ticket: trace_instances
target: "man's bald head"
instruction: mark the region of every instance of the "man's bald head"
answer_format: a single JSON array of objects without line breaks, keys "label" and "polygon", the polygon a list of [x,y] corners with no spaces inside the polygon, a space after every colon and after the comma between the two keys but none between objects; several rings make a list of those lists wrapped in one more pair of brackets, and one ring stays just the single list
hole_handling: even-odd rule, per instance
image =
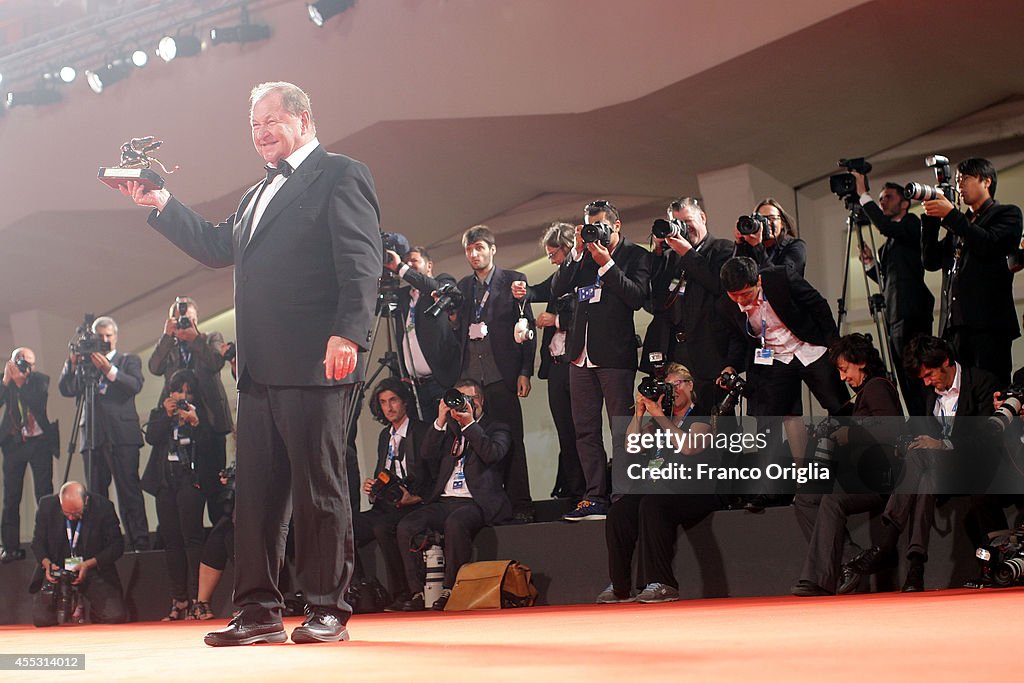
[{"label": "man's bald head", "polygon": [[81,519],[85,507],[86,497],[86,492],[85,488],[81,483],[74,481],[69,481],[62,486],[59,493],[59,498],[64,515],[69,519]]}]

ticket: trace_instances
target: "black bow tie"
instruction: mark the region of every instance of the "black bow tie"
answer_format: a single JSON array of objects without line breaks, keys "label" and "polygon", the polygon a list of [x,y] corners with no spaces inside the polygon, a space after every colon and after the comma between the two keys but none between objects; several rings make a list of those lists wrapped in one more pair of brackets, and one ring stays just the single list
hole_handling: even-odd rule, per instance
[{"label": "black bow tie", "polygon": [[276,168],[266,164],[265,168],[267,175],[266,179],[268,184],[274,180],[275,176],[279,174],[283,176],[287,179],[291,174],[293,170],[289,163],[283,159],[278,162]]}]

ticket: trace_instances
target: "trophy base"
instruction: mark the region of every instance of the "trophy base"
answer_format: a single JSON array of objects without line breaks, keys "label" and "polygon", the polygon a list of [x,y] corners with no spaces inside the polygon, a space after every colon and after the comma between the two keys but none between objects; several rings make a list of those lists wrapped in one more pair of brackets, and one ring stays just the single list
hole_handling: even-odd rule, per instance
[{"label": "trophy base", "polygon": [[150,169],[140,168],[100,167],[98,175],[99,180],[113,189],[117,189],[131,180],[138,182],[148,191],[164,188],[164,179],[158,174]]}]

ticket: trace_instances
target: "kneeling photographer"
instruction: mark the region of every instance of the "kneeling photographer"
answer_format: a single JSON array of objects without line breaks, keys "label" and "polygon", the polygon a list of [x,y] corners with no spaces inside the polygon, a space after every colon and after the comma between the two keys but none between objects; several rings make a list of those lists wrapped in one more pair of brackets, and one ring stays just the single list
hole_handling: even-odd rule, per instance
[{"label": "kneeling photographer", "polygon": [[45,496],[40,500],[36,515],[32,549],[39,563],[29,588],[35,595],[33,622],[38,628],[78,621],[83,598],[88,603],[91,621],[95,623],[120,623],[125,621],[126,614],[122,588],[115,564],[124,552],[124,541],[113,504],[98,494],[92,494],[79,482],[69,481],[62,486],[58,495]]},{"label": "kneeling photographer", "polygon": [[182,620],[190,617],[192,604],[197,599],[199,564],[203,542],[203,514],[206,497],[199,475],[203,460],[213,457],[217,451],[213,443],[215,435],[209,424],[205,407],[196,397],[197,377],[192,370],[177,370],[167,384],[168,395],[159,406],[150,411],[145,440],[154,447],[142,478],[143,490],[155,496],[159,523],[159,532],[165,544],[165,558],[171,582],[172,606],[164,621]]},{"label": "kneeling photographer", "polygon": [[[372,508],[354,515],[353,527],[356,546],[361,547],[376,539],[383,555],[388,577],[388,587],[396,600],[408,600],[412,595],[407,591],[402,556],[408,549],[398,545],[396,530],[399,522],[411,511],[419,507],[425,494],[433,488],[433,474],[420,457],[419,450],[424,441],[427,424],[409,416],[409,412],[413,407],[413,397],[408,385],[394,377],[388,377],[377,383],[370,401],[370,409],[375,419],[385,425],[379,434],[374,478],[364,480],[362,490],[369,498]],[[355,578],[364,580],[365,574],[357,553],[355,568]]]}]

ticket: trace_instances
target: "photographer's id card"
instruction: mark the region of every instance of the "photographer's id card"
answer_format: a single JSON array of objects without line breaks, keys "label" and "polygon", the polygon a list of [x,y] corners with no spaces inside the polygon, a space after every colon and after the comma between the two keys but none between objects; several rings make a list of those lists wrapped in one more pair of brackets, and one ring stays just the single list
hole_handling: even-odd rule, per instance
[{"label": "photographer's id card", "polygon": [[591,304],[600,302],[602,289],[600,286],[593,285],[587,286],[579,287],[577,291],[578,301],[581,303],[589,303]]},{"label": "photographer's id card", "polygon": [[482,340],[488,335],[488,328],[485,321],[481,321],[476,323],[471,323],[469,327],[468,334],[469,339],[474,340]]},{"label": "photographer's id card", "polygon": [[761,347],[754,350],[754,363],[757,365],[772,365],[774,361],[774,354],[771,348]]},{"label": "photographer's id card", "polygon": [[463,455],[457,462],[453,475],[451,484],[454,491],[459,491],[465,488],[464,456]]},{"label": "photographer's id card", "polygon": [[65,559],[64,564],[64,571],[77,572],[79,568],[83,561],[82,557],[72,556]]}]

